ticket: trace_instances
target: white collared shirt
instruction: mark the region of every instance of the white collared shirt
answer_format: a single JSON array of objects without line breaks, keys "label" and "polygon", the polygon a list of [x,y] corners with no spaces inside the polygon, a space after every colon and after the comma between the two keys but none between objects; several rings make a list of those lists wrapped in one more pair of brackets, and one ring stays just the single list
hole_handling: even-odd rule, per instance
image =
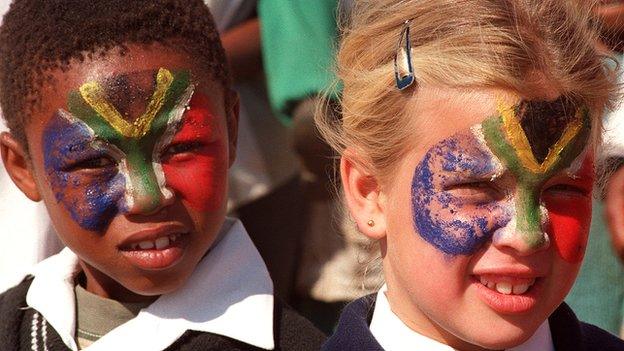
[{"label": "white collared shirt", "polygon": [[[160,296],[154,303],[139,312],[136,317],[116,328],[85,349],[90,351],[107,350],[161,350],[172,344],[187,330],[213,333],[231,338],[260,348],[274,350],[273,323],[273,286],[267,268],[240,221],[227,218],[222,229],[221,239],[200,262],[186,283],[174,292]],[[80,271],[77,257],[69,248],[39,263],[33,271],[34,279],[28,291],[26,299],[27,304],[39,312],[58,333],[67,347],[74,351],[78,349],[74,338],[76,321],[74,287],[74,278]]]},{"label": "white collared shirt", "polygon": [[[375,306],[370,326],[370,331],[381,346],[387,351],[406,351],[417,350],[440,351],[454,351],[453,348],[416,332],[411,329],[402,322],[392,311],[385,293],[388,287],[384,285],[377,294]],[[554,351],[554,347],[547,319],[536,331],[532,337],[524,343],[518,346],[508,349],[508,351]]]}]

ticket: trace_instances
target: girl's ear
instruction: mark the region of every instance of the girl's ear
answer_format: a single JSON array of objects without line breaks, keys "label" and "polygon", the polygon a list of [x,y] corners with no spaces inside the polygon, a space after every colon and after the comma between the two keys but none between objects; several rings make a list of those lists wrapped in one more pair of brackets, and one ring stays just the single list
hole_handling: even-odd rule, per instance
[{"label": "girl's ear", "polygon": [[33,201],[40,201],[41,197],[30,163],[27,158],[26,154],[20,143],[8,132],[0,133],[0,153],[7,172],[12,180],[16,185],[27,197]]},{"label": "girl's ear", "polygon": [[360,232],[364,234],[371,239],[376,240],[384,238],[386,234],[386,223],[379,183],[376,178],[357,162],[357,155],[351,150],[347,149],[341,159],[341,177],[345,196],[348,208],[352,217],[355,221]]}]

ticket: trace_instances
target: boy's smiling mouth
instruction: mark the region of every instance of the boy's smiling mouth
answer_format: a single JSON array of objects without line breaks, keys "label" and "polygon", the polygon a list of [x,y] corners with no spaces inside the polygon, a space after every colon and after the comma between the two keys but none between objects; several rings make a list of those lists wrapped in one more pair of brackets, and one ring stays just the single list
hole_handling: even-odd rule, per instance
[{"label": "boy's smiling mouth", "polygon": [[138,231],[125,239],[118,247],[123,256],[132,264],[138,268],[148,270],[160,270],[169,268],[181,260],[187,246],[190,232],[185,226],[174,224],[167,224],[151,228]]}]

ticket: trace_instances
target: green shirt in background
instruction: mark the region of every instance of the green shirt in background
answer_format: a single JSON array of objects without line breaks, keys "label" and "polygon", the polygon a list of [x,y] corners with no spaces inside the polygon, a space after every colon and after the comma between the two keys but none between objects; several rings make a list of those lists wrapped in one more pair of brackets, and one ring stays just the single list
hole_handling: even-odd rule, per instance
[{"label": "green shirt in background", "polygon": [[334,82],[334,57],[336,48],[337,26],[336,20],[337,10],[337,0],[259,0],[258,10],[261,26],[263,56],[271,106],[285,125],[290,123],[290,113],[296,102],[311,95],[319,94]]},{"label": "green shirt in background", "polygon": [[603,207],[601,202],[594,201],[591,227],[588,244],[583,264],[574,286],[566,299],[566,301],[577,315],[580,320],[593,324],[614,334],[620,336],[624,304],[624,268],[616,256],[611,245],[611,240],[603,216]]}]

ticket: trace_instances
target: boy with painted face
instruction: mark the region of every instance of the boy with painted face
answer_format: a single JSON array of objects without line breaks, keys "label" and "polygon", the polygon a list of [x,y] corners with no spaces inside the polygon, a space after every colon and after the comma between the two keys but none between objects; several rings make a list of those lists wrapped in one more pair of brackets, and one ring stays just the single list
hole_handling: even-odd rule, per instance
[{"label": "boy with painted face", "polygon": [[273,286],[265,266],[240,222],[225,218],[228,169],[235,157],[238,96],[232,92],[222,46],[208,10],[201,1],[162,0],[156,1],[50,1],[18,0],[13,3],[0,30],[0,99],[11,133],[1,135],[2,158],[14,182],[32,201],[44,200],[58,234],[68,248],[38,265],[22,283],[0,296],[0,349],[5,350],[107,350],[318,349],[323,336],[307,322],[285,307],[273,296]]},{"label": "boy with painted face", "polygon": [[594,149],[599,140],[600,117],[616,86],[594,46],[595,36],[587,26],[590,4],[550,0],[498,3],[489,1],[357,1],[339,53],[338,72],[344,86],[341,123],[318,116],[317,121],[326,138],[341,154],[341,177],[347,205],[360,232],[379,242],[386,285],[376,294],[347,305],[334,335],[323,345],[325,350],[542,350],[624,350],[624,343],[613,335],[578,320],[563,301],[576,276],[585,250],[591,215]]}]

